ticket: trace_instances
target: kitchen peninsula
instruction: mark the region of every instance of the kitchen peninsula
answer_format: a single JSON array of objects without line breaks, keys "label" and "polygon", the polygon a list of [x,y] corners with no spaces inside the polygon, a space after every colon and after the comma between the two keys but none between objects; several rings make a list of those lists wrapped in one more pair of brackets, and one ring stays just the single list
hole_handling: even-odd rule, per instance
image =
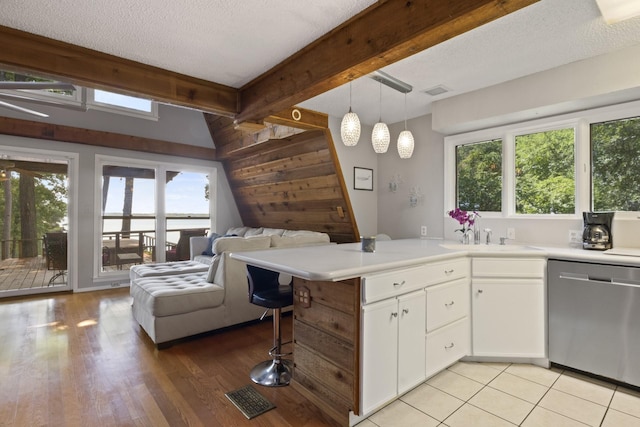
[{"label": "kitchen peninsula", "polygon": [[[428,377],[465,356],[471,355],[471,259],[466,251],[456,245],[447,248],[440,240],[407,239],[377,242],[375,253],[363,252],[359,243],[311,247],[232,253],[231,257],[249,264],[294,276],[294,378],[292,385],[341,425],[353,424],[424,381]],[[506,270],[525,274],[526,280],[535,281],[535,297],[539,303],[533,330],[535,348],[529,353],[510,352],[527,357],[544,357],[544,252],[534,248],[493,245],[489,247],[475,247],[474,257],[501,262],[508,259],[516,264]]]}]

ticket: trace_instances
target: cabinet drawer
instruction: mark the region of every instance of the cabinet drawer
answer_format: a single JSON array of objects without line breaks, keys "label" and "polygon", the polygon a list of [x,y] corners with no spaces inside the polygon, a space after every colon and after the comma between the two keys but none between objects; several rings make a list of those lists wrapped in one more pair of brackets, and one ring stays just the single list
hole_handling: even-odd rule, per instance
[{"label": "cabinet drawer", "polygon": [[545,259],[535,258],[472,258],[472,273],[473,277],[492,277],[543,278],[545,273],[546,263]]},{"label": "cabinet drawer", "polygon": [[426,337],[426,374],[427,378],[447,367],[470,353],[470,333],[469,318],[466,317],[451,324],[427,334]]},{"label": "cabinet drawer", "polygon": [[469,312],[470,288],[468,278],[462,278],[455,281],[433,286],[427,287],[426,318],[426,329],[428,333],[455,320],[468,316]]},{"label": "cabinet drawer", "polygon": [[463,257],[465,258],[458,258],[445,261],[431,263],[425,266],[426,272],[425,283],[427,286],[445,282],[470,276],[470,263],[469,258]]},{"label": "cabinet drawer", "polygon": [[362,292],[363,304],[367,304],[406,293],[415,290],[425,287],[425,280],[428,270],[425,266],[415,267],[364,276],[362,279]]}]

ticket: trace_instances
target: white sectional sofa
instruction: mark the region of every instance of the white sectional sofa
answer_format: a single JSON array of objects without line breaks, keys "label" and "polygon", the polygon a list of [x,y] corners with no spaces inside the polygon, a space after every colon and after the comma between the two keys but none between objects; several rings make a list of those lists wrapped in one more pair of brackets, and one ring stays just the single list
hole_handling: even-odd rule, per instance
[{"label": "white sectional sofa", "polygon": [[226,235],[217,237],[191,237],[191,261],[140,265],[131,268],[131,294],[133,298],[133,316],[155,344],[161,347],[178,339],[258,319],[264,312],[263,308],[249,303],[245,263],[230,258],[229,254],[233,252],[325,244],[330,244],[328,234],[309,231],[296,231],[277,229],[238,227],[227,230]]}]

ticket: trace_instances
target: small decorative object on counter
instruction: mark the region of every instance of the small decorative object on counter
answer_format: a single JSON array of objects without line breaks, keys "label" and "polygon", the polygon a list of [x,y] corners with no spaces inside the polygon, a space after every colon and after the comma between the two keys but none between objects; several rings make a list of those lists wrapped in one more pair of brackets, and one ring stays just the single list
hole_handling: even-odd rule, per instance
[{"label": "small decorative object on counter", "polygon": [[372,237],[361,237],[362,251],[365,252],[375,252],[376,237],[374,236],[370,236]]},{"label": "small decorative object on counter", "polygon": [[470,244],[470,235],[473,231],[473,226],[476,220],[480,215],[476,211],[468,212],[457,208],[448,212],[448,215],[452,218],[456,220],[460,224],[462,228],[455,230],[461,232],[462,236],[462,244]]}]

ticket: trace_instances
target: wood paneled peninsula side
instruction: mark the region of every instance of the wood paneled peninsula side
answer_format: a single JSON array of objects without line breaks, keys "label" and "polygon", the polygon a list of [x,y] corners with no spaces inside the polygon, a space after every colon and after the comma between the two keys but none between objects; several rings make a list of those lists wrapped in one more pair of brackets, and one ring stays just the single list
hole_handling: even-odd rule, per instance
[{"label": "wood paneled peninsula side", "polygon": [[[456,286],[469,286],[469,260],[464,252],[443,248],[440,241],[407,239],[377,242],[375,253],[362,252],[360,243],[233,253],[230,257],[264,268],[292,275],[294,279],[294,321],[293,342],[294,374],[292,385],[340,425],[353,424],[385,404],[396,395],[422,382],[426,377],[424,349],[426,288],[433,285],[444,286],[449,282]],[[399,366],[415,365],[416,369],[410,372],[393,369],[383,369],[391,375],[382,383],[367,372],[377,372],[376,342],[367,339],[367,330],[376,320],[377,313],[381,313],[381,323],[393,333],[397,333],[400,341],[407,334],[402,329],[403,317],[407,317],[416,327],[411,329],[419,335],[418,346],[422,351],[416,359],[414,350],[403,351],[388,344],[384,345],[390,352],[389,356]],[[466,307],[455,321],[455,331],[467,331],[455,351],[468,349],[468,311]],[[415,342],[415,336],[408,341]]]}]

